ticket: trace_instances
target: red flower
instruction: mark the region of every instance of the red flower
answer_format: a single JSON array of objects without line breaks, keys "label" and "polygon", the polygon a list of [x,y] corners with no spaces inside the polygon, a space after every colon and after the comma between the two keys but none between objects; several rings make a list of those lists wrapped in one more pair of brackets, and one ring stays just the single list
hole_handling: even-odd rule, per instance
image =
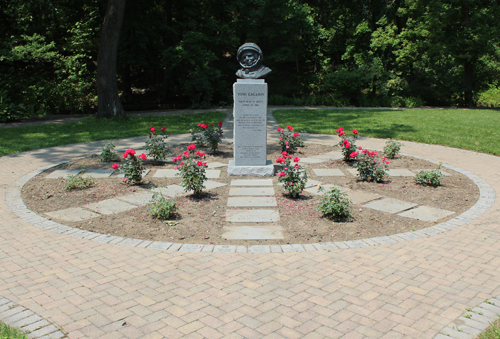
[{"label": "red flower", "polygon": [[282,140],[283,138],[284,137],[279,137],[279,140]]},{"label": "red flower", "polygon": [[154,127],[152,127],[151,126],[150,131],[154,133],[156,131]]},{"label": "red flower", "polygon": [[200,161],[197,161],[197,166],[201,166],[204,164]]},{"label": "red flower", "polygon": [[161,128],[161,130],[162,132],[166,130],[168,128],[165,126]]},{"label": "red flower", "polygon": [[276,162],[279,163],[284,163],[284,159],[280,158],[277,158]]},{"label": "red flower", "polygon": [[286,156],[288,154],[286,153],[288,152],[284,151],[283,150],[282,155]]},{"label": "red flower", "polygon": [[188,157],[189,156],[189,152],[188,151],[184,151],[184,153],[183,153],[185,157]]},{"label": "red flower", "polygon": [[112,168],[116,170],[117,168],[118,170],[119,165],[116,163],[115,162],[112,166]]},{"label": "red flower", "polygon": [[352,147],[351,146],[351,145],[348,141],[346,144],[345,142],[345,147],[348,148]]},{"label": "red flower", "polygon": [[342,132],[343,130],[342,126],[341,128],[339,128],[335,131],[338,133]]},{"label": "red flower", "polygon": [[127,150],[127,152],[131,155],[135,155],[136,154],[135,150],[131,149]]},{"label": "red flower", "polygon": [[203,166],[205,166],[206,168],[207,164],[206,162],[205,162],[203,162]]},{"label": "red flower", "polygon": [[221,120],[218,124],[218,127],[222,127],[223,126],[223,122]]},{"label": "red flower", "polygon": [[300,160],[300,158],[296,157],[292,160],[295,162],[299,162]]},{"label": "red flower", "polygon": [[194,144],[192,144],[187,147],[188,151],[194,150],[196,147]]},{"label": "red flower", "polygon": [[353,134],[358,135],[358,131],[355,129],[353,129],[352,132]]},{"label": "red flower", "polygon": [[281,177],[282,177],[286,175],[284,172],[281,172],[277,175]]},{"label": "red flower", "polygon": [[185,163],[184,162],[180,162],[180,165],[185,165]]},{"label": "red flower", "polygon": [[345,135],[347,134],[343,131],[342,131],[338,134],[341,136]]},{"label": "red flower", "polygon": [[174,169],[177,170],[178,170],[179,166],[175,166]]},{"label": "red flower", "polygon": [[356,157],[359,153],[358,151],[357,151],[353,152],[350,154],[351,159],[352,158]]},{"label": "red flower", "polygon": [[205,153],[204,152],[200,152],[199,151],[198,156],[201,157],[205,156]]},{"label": "red flower", "polygon": [[290,131],[294,130],[293,129],[293,127],[289,125],[288,124],[287,129]]},{"label": "red flower", "polygon": [[123,154],[123,158],[127,158],[128,154],[128,152],[126,152]]},{"label": "red flower", "polygon": [[137,157],[144,159],[142,160],[145,160],[147,159],[147,157],[143,152],[142,154]]},{"label": "red flower", "polygon": [[295,163],[294,168],[299,169],[300,167],[297,163],[296,165]]},{"label": "red flower", "polygon": [[281,132],[281,128],[278,128],[277,131],[280,132]]},{"label": "red flower", "polygon": [[295,137],[299,136],[299,134],[298,132],[294,133],[293,137],[294,136]]},{"label": "red flower", "polygon": [[198,126],[204,129],[207,129],[208,128],[208,124],[201,124]]},{"label": "red flower", "polygon": [[211,124],[212,128],[214,125],[215,124]]}]

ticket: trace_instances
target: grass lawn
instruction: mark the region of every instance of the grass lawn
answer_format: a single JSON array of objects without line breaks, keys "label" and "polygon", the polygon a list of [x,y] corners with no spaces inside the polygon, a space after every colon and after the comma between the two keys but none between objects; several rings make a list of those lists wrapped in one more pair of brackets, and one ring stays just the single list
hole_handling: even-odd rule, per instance
[{"label": "grass lawn", "polygon": [[200,123],[217,123],[224,120],[226,114],[222,112],[210,112],[205,113],[170,116],[129,117],[124,119],[99,120],[90,117],[80,122],[76,122],[60,124],[52,124],[37,126],[4,128],[0,129],[0,156],[37,149],[62,145],[93,141],[134,137],[148,135],[150,126],[154,127],[159,131],[161,127],[167,126],[166,133],[171,134],[189,133],[190,129],[195,127]]},{"label": "grass lawn", "polygon": [[11,327],[0,321],[0,339],[27,339],[27,336],[16,328]]},{"label": "grass lawn", "polygon": [[388,138],[413,141],[431,144],[437,144],[497,155],[500,155],[500,111],[496,110],[464,109],[417,109],[413,110],[371,109],[357,109],[353,110],[339,109],[327,109],[323,110],[278,110],[273,112],[274,116],[280,127],[291,125],[298,131],[323,134],[337,134],[335,129],[342,127],[350,134],[351,129],[357,129],[360,136],[367,136],[381,138]]},{"label": "grass lawn", "polygon": [[478,339],[500,339],[500,319],[499,319],[493,323],[492,324],[490,327],[479,335]]}]

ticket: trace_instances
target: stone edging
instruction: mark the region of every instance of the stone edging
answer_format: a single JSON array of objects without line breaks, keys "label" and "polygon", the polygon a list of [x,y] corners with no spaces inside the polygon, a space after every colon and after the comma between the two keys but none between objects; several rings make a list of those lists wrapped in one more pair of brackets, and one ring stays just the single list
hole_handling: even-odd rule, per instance
[{"label": "stone edging", "polygon": [[477,336],[489,327],[495,320],[499,319],[500,311],[500,295],[495,298],[488,299],[473,308],[468,308],[466,312],[452,322],[438,333],[433,339],[468,338],[477,338]]},{"label": "stone edging", "polygon": [[29,338],[50,339],[54,339],[67,338],[67,336],[57,327],[34,312],[7,299],[0,296],[0,319],[9,326],[15,327],[26,333]]},{"label": "stone edging", "polygon": [[[193,252],[240,253],[281,253],[356,248],[388,244],[423,238],[431,236],[448,231],[469,223],[483,214],[495,203],[495,191],[487,182],[477,175],[470,172],[451,165],[443,165],[443,167],[456,171],[466,176],[476,184],[480,192],[480,196],[475,205],[463,213],[445,222],[416,231],[397,234],[393,235],[356,240],[333,242],[301,244],[267,245],[227,245],[193,244],[153,241],[130,238],[103,234],[70,227],[47,219],[28,209],[22,200],[21,195],[22,187],[32,178],[50,168],[65,163],[61,162],[48,165],[33,171],[16,180],[6,191],[6,203],[15,214],[26,221],[43,228],[57,233],[69,235],[78,238],[92,240],[112,244],[118,244],[126,246],[174,251]],[[428,161],[435,163],[434,161],[420,157],[415,157]]]}]

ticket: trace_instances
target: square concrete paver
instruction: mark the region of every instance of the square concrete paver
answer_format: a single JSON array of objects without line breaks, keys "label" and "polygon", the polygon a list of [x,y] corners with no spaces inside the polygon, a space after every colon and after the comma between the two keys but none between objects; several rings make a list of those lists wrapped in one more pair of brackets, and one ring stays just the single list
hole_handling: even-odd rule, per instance
[{"label": "square concrete paver", "polygon": [[[123,178],[124,178],[124,173],[119,173],[117,170],[113,175],[114,177]],[[150,171],[150,169],[146,169],[142,174],[143,179]]]},{"label": "square concrete paver", "polygon": [[339,169],[313,169],[313,171],[316,175],[321,177],[322,176],[330,177],[333,176],[345,176],[345,174]]},{"label": "square concrete paver", "polygon": [[188,194],[189,193],[185,192],[183,187],[179,185],[168,185],[170,186],[162,187],[158,187],[151,190],[151,191],[160,193],[165,196],[172,197],[180,196]]},{"label": "square concrete paver", "polygon": [[240,222],[250,223],[257,222],[278,222],[280,219],[279,213],[277,210],[259,209],[252,210],[232,209],[228,209],[226,212],[226,221],[231,222],[239,223]]},{"label": "square concrete paver", "polygon": [[309,187],[311,188],[306,188],[304,191],[308,192],[312,194],[318,195],[322,195],[334,188],[338,188],[342,193],[345,193],[350,191],[350,189],[348,188],[343,187],[329,184],[321,185],[321,187],[325,190],[321,192],[318,192],[318,189],[319,190],[317,186]]},{"label": "square concrete paver", "polygon": [[310,157],[312,158],[301,158],[300,162],[298,163],[311,164],[315,164],[319,163],[324,162],[327,160],[325,159],[314,158]]},{"label": "square concrete paver", "polygon": [[346,194],[348,194],[348,198],[352,203],[357,204],[361,204],[377,199],[379,199],[381,196],[377,194],[373,193],[369,193],[361,191],[351,191]]},{"label": "square concrete paver", "polygon": [[229,165],[227,164],[226,164],[218,162],[213,162],[215,163],[207,163],[207,167],[210,169],[223,167],[227,167]]},{"label": "square concrete paver", "polygon": [[246,197],[228,197],[227,207],[273,207],[277,206],[277,202],[275,197],[248,196]]},{"label": "square concrete paver", "polygon": [[65,178],[71,175],[76,175],[80,173],[82,171],[79,169],[73,169],[71,170],[56,170],[50,174],[46,176],[46,178],[51,179],[61,178]]},{"label": "square concrete paver", "polygon": [[366,207],[390,213],[395,213],[403,211],[411,208],[417,206],[417,204],[403,201],[401,200],[390,198],[385,198],[383,199],[374,201],[364,205]]},{"label": "square concrete paver", "polygon": [[456,212],[425,206],[419,206],[399,214],[398,215],[405,217],[419,220],[428,221],[432,222],[451,215]]},{"label": "square concrete paver", "polygon": [[206,190],[207,190],[220,187],[227,185],[226,184],[210,180],[206,180],[204,184]]},{"label": "square concrete paver", "polygon": [[407,169],[389,169],[387,173],[389,176],[396,177],[414,177],[415,175],[415,173]]},{"label": "square concrete paver", "polygon": [[149,204],[153,196],[156,192],[148,191],[142,191],[144,192],[139,192],[132,194],[131,194],[124,196],[118,197],[116,198],[132,204],[137,205],[145,205]]},{"label": "square concrete paver", "polygon": [[[170,178],[175,178],[180,176],[180,172],[179,170],[171,169],[160,169],[156,171],[156,173],[152,176],[155,178],[165,178],[163,177]],[[176,174],[179,174],[179,176],[176,176]]]},{"label": "square concrete paver", "polygon": [[229,196],[273,196],[275,192],[273,187],[230,187],[229,194]]},{"label": "square concrete paver", "polygon": [[248,187],[273,186],[273,184],[272,179],[239,179],[237,180],[232,180],[231,182],[231,186],[244,186]]},{"label": "square concrete paver", "polygon": [[209,179],[218,179],[220,176],[221,170],[206,170],[206,177]]},{"label": "square concrete paver", "polygon": [[73,221],[75,222],[89,219],[101,216],[98,214],[82,208],[70,208],[51,212],[44,213],[48,216],[52,218],[67,221]]},{"label": "square concrete paver", "polygon": [[284,239],[281,226],[227,226],[223,227],[223,231],[222,238],[229,239],[261,240],[270,239]]},{"label": "square concrete paver", "polygon": [[137,207],[138,206],[116,199],[109,199],[96,203],[94,203],[84,206],[86,208],[101,214],[105,214],[108,215],[117,213],[129,210]]},{"label": "square concrete paver", "polygon": [[357,176],[358,174],[358,170],[355,168],[349,168],[351,169],[346,169],[347,171],[348,172],[354,176]]},{"label": "square concrete paver", "polygon": [[115,171],[116,170],[110,169],[88,169],[90,170],[86,170],[82,173],[82,177],[85,178],[89,177],[96,178],[106,178],[112,175]]}]

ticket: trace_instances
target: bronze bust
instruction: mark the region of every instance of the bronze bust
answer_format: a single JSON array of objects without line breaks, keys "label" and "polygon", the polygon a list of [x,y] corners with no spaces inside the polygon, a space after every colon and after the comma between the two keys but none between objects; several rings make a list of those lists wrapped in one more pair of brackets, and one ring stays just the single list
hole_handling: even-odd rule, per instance
[{"label": "bronze bust", "polygon": [[262,65],[263,59],[263,54],[260,48],[256,44],[252,43],[246,43],[239,47],[237,54],[237,59],[240,64],[243,68],[237,71],[236,74],[239,78],[248,79],[257,79],[262,78],[271,72],[271,69]]}]

